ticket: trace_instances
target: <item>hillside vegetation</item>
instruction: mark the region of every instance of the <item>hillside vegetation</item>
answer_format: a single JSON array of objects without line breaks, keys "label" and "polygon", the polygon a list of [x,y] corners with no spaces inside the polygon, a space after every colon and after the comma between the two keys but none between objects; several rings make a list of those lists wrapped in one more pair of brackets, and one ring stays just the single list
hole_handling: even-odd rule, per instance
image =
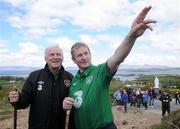
[{"label": "hillside vegetation", "polygon": [[[7,97],[8,97],[8,93],[12,88],[13,86],[17,86],[18,89],[21,90],[23,85],[25,81],[25,78],[11,77],[7,76],[9,77],[0,77],[0,120],[3,120],[12,117],[12,113],[13,109],[11,105],[9,103]],[[153,84],[154,80],[154,76],[140,76],[140,77],[133,81],[122,81],[119,79],[114,79],[111,81],[110,92],[110,96],[112,99],[113,101],[112,95],[117,89],[126,87],[127,84],[135,85],[137,87],[144,86],[142,87],[147,88],[155,85]],[[172,111],[171,115],[162,119],[161,124],[157,124],[153,126],[153,129],[176,129],[180,128],[180,110],[177,111],[173,112]],[[160,86],[162,86],[163,88],[167,88],[171,91],[172,97],[174,93],[178,91],[180,92],[180,86],[179,88],[180,81],[180,77],[178,76],[161,76],[163,77],[158,77],[160,81]],[[172,87],[169,86],[175,85],[177,86],[176,88]],[[131,117],[132,114],[131,113],[129,117]]]},{"label": "hillside vegetation", "polygon": [[171,112],[169,116],[166,116],[162,119],[160,124],[154,125],[152,129],[180,129],[180,109],[172,112]]}]

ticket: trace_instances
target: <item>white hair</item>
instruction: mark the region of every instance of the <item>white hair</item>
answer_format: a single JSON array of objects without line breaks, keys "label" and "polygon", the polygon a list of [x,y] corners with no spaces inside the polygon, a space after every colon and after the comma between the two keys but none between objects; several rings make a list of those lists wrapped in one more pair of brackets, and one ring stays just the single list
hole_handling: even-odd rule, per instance
[{"label": "white hair", "polygon": [[45,57],[49,56],[48,55],[49,49],[54,48],[58,48],[59,49],[61,54],[63,55],[63,50],[59,47],[60,46],[56,44],[51,46],[50,46],[45,49]]}]

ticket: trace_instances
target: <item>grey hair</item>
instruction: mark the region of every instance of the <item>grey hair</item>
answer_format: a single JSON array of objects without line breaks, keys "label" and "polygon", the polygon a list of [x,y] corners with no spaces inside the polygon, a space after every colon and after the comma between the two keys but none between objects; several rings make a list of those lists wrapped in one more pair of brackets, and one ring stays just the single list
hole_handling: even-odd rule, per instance
[{"label": "grey hair", "polygon": [[49,56],[48,55],[49,49],[54,48],[58,48],[59,49],[61,54],[63,55],[63,50],[59,47],[60,46],[56,44],[51,46],[50,46],[45,49],[45,57]]},{"label": "grey hair", "polygon": [[90,50],[87,44],[82,42],[76,42],[71,48],[71,56],[73,60],[74,58],[74,51],[79,48],[83,46],[84,47],[88,49],[90,53]]}]

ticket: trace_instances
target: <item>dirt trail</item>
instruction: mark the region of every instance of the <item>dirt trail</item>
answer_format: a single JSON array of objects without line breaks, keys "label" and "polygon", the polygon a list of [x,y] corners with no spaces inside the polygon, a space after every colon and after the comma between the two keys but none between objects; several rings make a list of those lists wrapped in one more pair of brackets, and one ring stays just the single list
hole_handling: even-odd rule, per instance
[{"label": "dirt trail", "polygon": [[151,126],[155,124],[157,124],[161,122],[161,115],[154,113],[146,111],[145,111],[142,109],[136,108],[132,107],[134,108],[129,107],[128,112],[128,113],[123,112],[123,107],[121,106],[119,107],[115,106],[117,107],[113,107],[114,119],[116,124],[118,128],[119,129],[151,129]]},{"label": "dirt trail", "polygon": [[[114,119],[116,124],[118,128],[119,129],[151,129],[151,127],[153,124],[160,123],[161,116],[158,114],[146,111],[143,111],[143,109],[134,108],[130,108],[128,109],[128,113],[124,113],[123,111],[123,107],[119,107],[115,106],[112,108],[114,115]],[[28,109],[24,110],[22,110],[18,111],[18,118],[17,129],[27,129],[28,113]],[[13,127],[13,113],[10,118],[2,119],[0,121],[0,129],[12,129]]]}]

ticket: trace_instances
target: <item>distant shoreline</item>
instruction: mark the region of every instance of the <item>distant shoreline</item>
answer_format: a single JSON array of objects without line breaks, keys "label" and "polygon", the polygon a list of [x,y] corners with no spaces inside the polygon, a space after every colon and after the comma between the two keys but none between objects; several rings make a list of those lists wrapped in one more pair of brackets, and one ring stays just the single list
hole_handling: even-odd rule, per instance
[{"label": "distant shoreline", "polygon": [[[161,76],[180,76],[180,69],[174,69],[170,68],[172,69],[166,68],[168,69],[119,69],[114,76],[114,78],[119,79],[123,81],[129,80],[130,81],[135,80],[139,77],[143,75]],[[34,69],[32,70],[22,70],[20,71],[16,70],[12,71],[10,70],[4,71],[6,70],[0,71],[0,77],[5,76],[20,77],[27,78],[32,71],[34,71]],[[76,70],[70,69],[72,70],[66,70],[72,73],[74,76],[77,72],[77,70]]]}]

